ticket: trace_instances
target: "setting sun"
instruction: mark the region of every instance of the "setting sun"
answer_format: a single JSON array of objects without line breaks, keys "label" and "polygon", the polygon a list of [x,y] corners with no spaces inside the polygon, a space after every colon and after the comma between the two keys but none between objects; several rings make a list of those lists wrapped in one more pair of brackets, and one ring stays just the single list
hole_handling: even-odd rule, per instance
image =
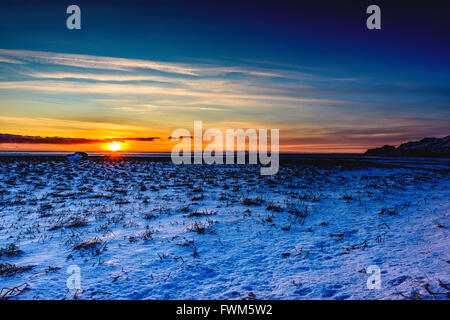
[{"label": "setting sun", "polygon": [[112,142],[107,144],[107,149],[111,151],[120,151],[122,148],[122,143],[120,142]]}]

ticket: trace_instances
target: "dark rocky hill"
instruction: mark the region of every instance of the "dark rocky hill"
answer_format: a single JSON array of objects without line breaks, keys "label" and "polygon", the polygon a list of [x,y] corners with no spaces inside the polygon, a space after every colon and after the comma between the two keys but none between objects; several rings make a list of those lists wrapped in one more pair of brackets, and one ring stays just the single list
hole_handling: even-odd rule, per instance
[{"label": "dark rocky hill", "polygon": [[425,138],[419,141],[409,142],[401,144],[398,148],[388,145],[378,148],[370,149],[365,152],[365,155],[374,156],[401,156],[424,157],[450,157],[450,135],[443,138]]}]

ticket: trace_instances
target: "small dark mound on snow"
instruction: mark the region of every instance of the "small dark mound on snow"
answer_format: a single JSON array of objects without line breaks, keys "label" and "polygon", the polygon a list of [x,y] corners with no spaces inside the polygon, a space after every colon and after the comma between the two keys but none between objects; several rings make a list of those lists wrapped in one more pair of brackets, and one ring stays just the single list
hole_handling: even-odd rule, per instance
[{"label": "small dark mound on snow", "polygon": [[86,160],[88,159],[88,154],[84,152],[75,152],[74,154],[70,155],[67,156],[67,160],[71,161]]},{"label": "small dark mound on snow", "polygon": [[372,156],[400,156],[423,157],[439,157],[450,158],[450,135],[443,138],[425,138],[419,141],[409,142],[401,144],[398,148],[388,145],[378,148],[370,149],[365,152],[365,155]]}]

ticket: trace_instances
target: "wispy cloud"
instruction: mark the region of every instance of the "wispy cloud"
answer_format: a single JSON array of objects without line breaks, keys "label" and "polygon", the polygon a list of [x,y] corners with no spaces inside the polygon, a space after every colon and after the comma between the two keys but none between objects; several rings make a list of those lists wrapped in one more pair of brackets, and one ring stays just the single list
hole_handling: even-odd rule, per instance
[{"label": "wispy cloud", "polygon": [[24,61],[45,64],[49,64],[69,66],[82,68],[116,70],[130,70],[138,68],[145,69],[151,69],[166,72],[193,75],[197,75],[196,70],[186,65],[181,64],[167,63],[143,60],[119,58],[94,56],[90,55],[57,53],[38,51],[0,49],[0,55],[13,58]]},{"label": "wispy cloud", "polygon": [[196,76],[214,76],[235,73],[239,73],[262,77],[275,77],[298,78],[310,77],[311,75],[302,72],[277,69],[258,68],[252,67],[222,66],[211,64],[200,64],[174,63],[148,60],[108,57],[80,54],[58,53],[39,51],[0,49],[0,59],[5,60],[2,62],[19,63],[23,63],[27,62],[43,64],[59,65],[89,69],[130,71],[138,69],[148,69],[173,74]]},{"label": "wispy cloud", "polygon": [[259,100],[290,101],[308,103],[331,103],[336,104],[346,102],[342,100],[314,98],[275,94],[253,93],[248,94],[240,91],[236,92],[224,90],[218,92],[190,90],[186,88],[169,88],[160,86],[144,84],[125,84],[103,83],[70,82],[45,80],[46,81],[20,81],[0,82],[0,89],[20,89],[51,92],[72,93],[85,93],[96,94],[119,95],[129,94],[140,95],[153,95],[180,96],[189,97],[224,98]]},{"label": "wispy cloud", "polygon": [[[92,98],[100,95],[116,99],[110,105],[111,109],[126,112],[136,112],[141,113],[146,110],[154,110],[155,108],[143,108],[142,105],[151,105],[170,110],[175,108],[188,110],[223,111],[225,106],[229,110],[242,108],[269,107],[281,107],[285,104],[297,105],[314,104],[331,104],[336,105],[345,103],[344,99],[332,99],[309,95],[308,91],[313,89],[307,79],[319,80],[319,77],[294,70],[285,70],[274,68],[258,68],[246,66],[220,66],[211,62],[200,64],[186,64],[157,62],[148,60],[103,57],[88,55],[55,53],[39,51],[0,49],[0,56],[23,61],[27,66],[16,70],[17,81],[0,81],[0,90],[11,90],[32,91],[36,94],[75,94],[79,97]],[[139,101],[134,105],[126,102],[131,96]],[[155,98],[168,101],[164,104],[156,103]],[[60,71],[48,65],[60,65]],[[90,69],[98,69],[103,70],[94,72]]]},{"label": "wispy cloud", "polygon": [[[126,136],[127,141],[153,141],[153,136],[168,136],[175,128],[191,126],[194,120],[201,119],[207,125],[219,128],[279,128],[283,134],[281,140],[285,150],[355,150],[364,146],[370,147],[385,143],[396,143],[416,135],[437,135],[448,129],[447,86],[410,85],[390,82],[382,83],[359,78],[349,73],[271,63],[225,65],[210,60],[199,63],[178,63],[77,54],[37,51],[0,49],[0,71],[4,71],[0,80],[0,112],[0,125],[4,134],[0,143],[58,144],[99,143]],[[429,108],[440,112],[420,113],[422,101],[413,100],[419,93]],[[414,116],[419,117],[416,122],[407,119]],[[157,140],[152,145],[165,142]],[[424,121],[430,117],[430,125]]]},{"label": "wispy cloud", "polygon": [[84,115],[79,116],[84,120],[64,119],[53,117],[36,117],[30,116],[26,117],[12,116],[0,116],[0,122],[2,130],[12,134],[21,134],[26,133],[29,135],[37,135],[41,132],[51,133],[56,135],[60,132],[70,132],[70,135],[74,135],[88,138],[101,136],[102,137],[113,137],[129,135],[137,136],[143,132],[150,132],[148,127],[143,126],[136,124],[129,124],[123,123],[109,122],[106,118],[102,121],[94,119],[90,119]]},{"label": "wispy cloud", "polygon": [[2,56],[0,56],[0,62],[4,63],[13,64],[24,64],[24,62],[17,60],[16,60]]}]

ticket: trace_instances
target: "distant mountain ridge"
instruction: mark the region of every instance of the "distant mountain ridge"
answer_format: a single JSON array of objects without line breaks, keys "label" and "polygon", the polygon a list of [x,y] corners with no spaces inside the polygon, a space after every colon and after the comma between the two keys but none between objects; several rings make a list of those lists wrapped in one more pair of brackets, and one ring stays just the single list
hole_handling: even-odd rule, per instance
[{"label": "distant mountain ridge", "polygon": [[365,152],[365,155],[374,156],[401,156],[424,157],[450,157],[450,135],[442,138],[425,138],[419,141],[409,142],[401,144],[398,148],[390,145],[385,145],[381,147],[377,148],[369,149]]}]

